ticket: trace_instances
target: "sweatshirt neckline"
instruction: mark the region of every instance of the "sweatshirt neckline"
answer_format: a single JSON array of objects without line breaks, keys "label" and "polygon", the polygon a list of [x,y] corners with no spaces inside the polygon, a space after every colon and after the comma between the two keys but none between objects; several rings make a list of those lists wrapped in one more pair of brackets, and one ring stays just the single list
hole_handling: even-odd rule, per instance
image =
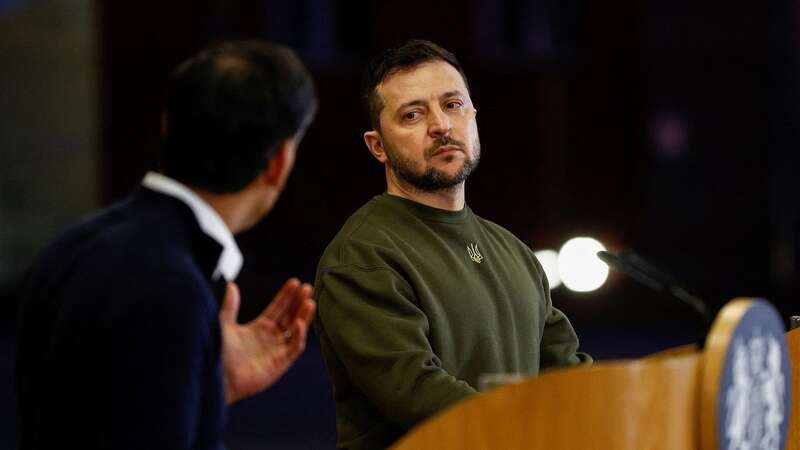
[{"label": "sweatshirt neckline", "polygon": [[461,210],[455,211],[441,209],[429,206],[401,197],[384,192],[384,193],[376,197],[377,200],[386,202],[395,206],[425,220],[440,222],[455,223],[463,222],[466,219],[469,207],[465,204]]}]

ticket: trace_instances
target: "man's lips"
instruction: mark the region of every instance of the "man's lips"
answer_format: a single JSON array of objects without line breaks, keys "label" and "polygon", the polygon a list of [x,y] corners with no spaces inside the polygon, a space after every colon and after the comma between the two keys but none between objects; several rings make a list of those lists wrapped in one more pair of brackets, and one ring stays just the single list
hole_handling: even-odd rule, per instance
[{"label": "man's lips", "polygon": [[436,156],[439,155],[453,152],[457,151],[459,152],[463,152],[463,149],[459,146],[457,145],[447,144],[439,147],[437,149],[433,154],[432,156]]}]

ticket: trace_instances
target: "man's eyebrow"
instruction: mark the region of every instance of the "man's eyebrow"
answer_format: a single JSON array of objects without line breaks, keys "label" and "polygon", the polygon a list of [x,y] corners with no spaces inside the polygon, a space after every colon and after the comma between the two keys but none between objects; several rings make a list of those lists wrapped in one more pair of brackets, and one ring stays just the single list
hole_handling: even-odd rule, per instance
[{"label": "man's eyebrow", "polygon": [[465,95],[459,90],[452,90],[454,91],[450,91],[446,92],[440,96],[440,99],[444,99],[446,98],[460,96],[458,97],[462,97]]},{"label": "man's eyebrow", "polygon": [[[416,99],[404,103],[398,106],[398,110],[400,110],[412,106],[425,106],[426,102],[420,99]],[[454,90],[443,93],[439,98],[441,100],[451,97],[459,96],[463,97],[465,95],[459,90]]]},{"label": "man's eyebrow", "polygon": [[398,110],[403,109],[410,106],[424,106],[425,102],[424,101],[420,99],[415,99],[417,100],[412,100],[399,105]]}]

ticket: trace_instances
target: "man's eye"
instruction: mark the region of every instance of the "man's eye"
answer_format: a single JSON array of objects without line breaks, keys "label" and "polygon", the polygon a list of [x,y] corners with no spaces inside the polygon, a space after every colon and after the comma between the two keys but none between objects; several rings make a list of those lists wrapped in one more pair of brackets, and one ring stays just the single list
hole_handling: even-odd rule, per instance
[{"label": "man's eye", "polygon": [[459,101],[451,101],[446,103],[445,107],[449,110],[455,110],[459,109],[464,105]]},{"label": "man's eye", "polygon": [[406,120],[411,120],[415,119],[419,116],[419,112],[417,111],[409,111],[404,114],[403,117]]}]

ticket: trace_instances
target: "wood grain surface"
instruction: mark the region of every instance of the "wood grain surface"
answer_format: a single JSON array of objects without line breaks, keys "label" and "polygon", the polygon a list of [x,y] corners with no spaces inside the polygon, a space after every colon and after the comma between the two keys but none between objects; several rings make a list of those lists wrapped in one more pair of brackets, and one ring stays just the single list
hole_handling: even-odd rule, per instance
[{"label": "wood grain surface", "polygon": [[651,358],[633,361],[611,362],[551,371],[517,384],[503,386],[463,402],[443,412],[412,430],[391,449],[398,450],[513,449],[606,450],[693,450],[699,446],[698,414],[702,357],[700,353],[687,353],[683,351],[679,356]]},{"label": "wood grain surface", "polygon": [[792,399],[793,408],[790,420],[787,441],[786,450],[800,450],[800,328],[787,332],[786,336],[788,344],[789,356],[792,366]]}]

